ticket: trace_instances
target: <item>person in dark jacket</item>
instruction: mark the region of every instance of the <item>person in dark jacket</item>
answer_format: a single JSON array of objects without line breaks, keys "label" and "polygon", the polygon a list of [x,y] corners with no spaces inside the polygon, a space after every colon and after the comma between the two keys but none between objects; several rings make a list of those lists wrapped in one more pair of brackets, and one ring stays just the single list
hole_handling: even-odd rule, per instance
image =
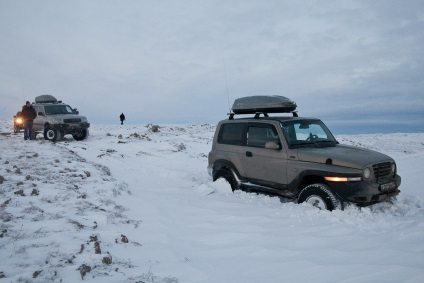
[{"label": "person in dark jacket", "polygon": [[120,116],[121,125],[123,125],[123,121],[125,120],[125,116],[122,112]]},{"label": "person in dark jacket", "polygon": [[33,121],[37,116],[35,109],[34,109],[29,101],[26,101],[26,105],[22,107],[21,116],[24,121],[24,140],[30,139],[31,140],[35,139],[33,131]]}]

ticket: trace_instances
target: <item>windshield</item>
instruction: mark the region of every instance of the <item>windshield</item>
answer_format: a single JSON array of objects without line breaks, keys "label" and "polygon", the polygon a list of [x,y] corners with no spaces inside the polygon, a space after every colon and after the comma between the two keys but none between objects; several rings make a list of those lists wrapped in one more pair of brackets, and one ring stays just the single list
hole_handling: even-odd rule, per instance
[{"label": "windshield", "polygon": [[281,126],[284,133],[286,139],[290,147],[315,146],[318,144],[321,146],[333,146],[338,143],[335,138],[327,128],[324,123],[319,120],[298,120],[292,121],[282,122]]},{"label": "windshield", "polygon": [[46,115],[65,114],[74,114],[74,112],[72,108],[68,105],[46,105],[45,108]]}]

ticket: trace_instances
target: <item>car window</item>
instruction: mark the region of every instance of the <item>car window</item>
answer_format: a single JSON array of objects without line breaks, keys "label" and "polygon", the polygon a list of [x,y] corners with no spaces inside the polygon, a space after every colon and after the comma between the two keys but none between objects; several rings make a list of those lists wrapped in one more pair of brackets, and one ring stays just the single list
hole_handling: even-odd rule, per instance
[{"label": "car window", "polygon": [[47,105],[46,104],[45,109],[47,115],[64,114],[73,114],[73,112],[72,108],[68,105]]},{"label": "car window", "polygon": [[243,135],[245,123],[231,123],[229,124],[224,124],[221,126],[220,133],[218,140],[218,143],[224,144],[235,145],[243,145]]},{"label": "car window", "polygon": [[298,123],[294,125],[296,135],[296,139],[299,141],[305,141],[309,140],[311,135],[315,136],[319,138],[327,139],[328,137],[321,126],[317,124],[308,124],[306,127],[302,124]]},{"label": "car window", "polygon": [[34,108],[37,114],[37,116],[39,112],[43,112],[43,108],[42,107],[37,105],[33,105]]},{"label": "car window", "polygon": [[337,142],[334,137],[324,124],[319,120],[301,120],[299,121],[282,123],[282,129],[286,138],[286,139],[290,146],[296,146],[300,145],[302,146],[309,145],[313,145],[317,143],[330,143],[327,145],[334,144]]},{"label": "car window", "polygon": [[258,125],[254,124],[256,125],[249,125],[248,129],[247,144],[249,146],[256,147],[265,148],[265,144],[268,142],[276,142],[280,146],[280,142],[278,134],[274,126],[272,125]]}]

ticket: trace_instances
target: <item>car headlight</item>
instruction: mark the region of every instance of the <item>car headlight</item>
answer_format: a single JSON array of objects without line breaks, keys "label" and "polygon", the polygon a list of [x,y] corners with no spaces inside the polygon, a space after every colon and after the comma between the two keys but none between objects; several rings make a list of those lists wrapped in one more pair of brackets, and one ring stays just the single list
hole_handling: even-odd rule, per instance
[{"label": "car headlight", "polygon": [[62,123],[62,119],[55,118],[51,120],[53,121],[52,122],[55,124],[61,124]]},{"label": "car headlight", "polygon": [[369,179],[371,176],[371,169],[367,167],[365,169],[364,167],[363,174],[365,179]]},{"label": "car headlight", "polygon": [[20,118],[17,118],[16,121],[17,124],[20,124],[24,121]]},{"label": "car headlight", "polygon": [[391,167],[391,171],[392,175],[395,175],[396,173],[396,164],[394,163],[392,163]]}]

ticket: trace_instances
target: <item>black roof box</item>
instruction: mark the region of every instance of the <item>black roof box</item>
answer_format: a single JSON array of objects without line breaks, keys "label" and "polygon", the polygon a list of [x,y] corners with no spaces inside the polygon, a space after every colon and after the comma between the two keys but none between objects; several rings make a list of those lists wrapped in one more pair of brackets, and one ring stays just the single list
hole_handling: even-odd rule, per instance
[{"label": "black roof box", "polygon": [[56,103],[57,101],[57,100],[54,96],[46,94],[44,95],[38,96],[35,98],[35,102],[38,103]]},{"label": "black roof box", "polygon": [[297,106],[295,102],[286,97],[282,96],[251,96],[239,98],[235,100],[233,105],[232,110],[234,114],[254,114],[259,112],[266,113],[286,113],[293,112]]}]

